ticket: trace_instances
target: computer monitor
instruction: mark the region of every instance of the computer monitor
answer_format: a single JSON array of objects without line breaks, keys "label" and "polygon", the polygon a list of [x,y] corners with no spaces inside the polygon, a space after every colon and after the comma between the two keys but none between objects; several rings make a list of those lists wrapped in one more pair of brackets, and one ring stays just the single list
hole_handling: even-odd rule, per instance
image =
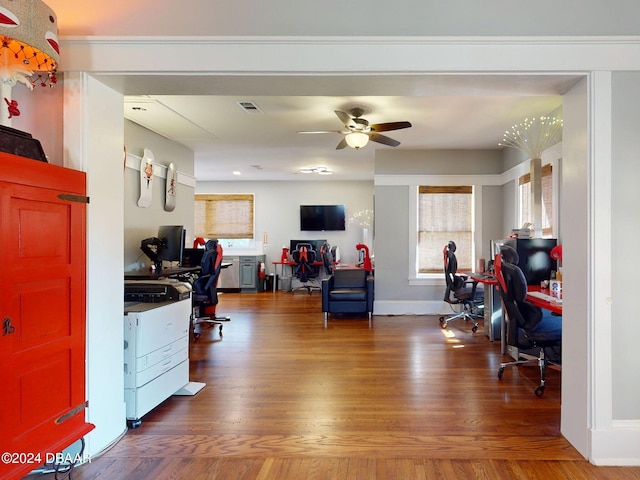
[{"label": "computer monitor", "polygon": [[146,255],[153,261],[156,271],[162,271],[163,261],[182,263],[186,232],[183,226],[159,226],[157,237],[153,237],[142,240],[141,244],[141,248]]},{"label": "computer monitor", "polygon": [[205,248],[183,248],[183,257],[181,263],[183,267],[201,267],[202,258],[205,252]]},{"label": "computer monitor", "polygon": [[523,272],[527,280],[527,285],[539,285],[542,280],[550,280],[550,275],[552,270],[557,270],[557,264],[556,260],[551,258],[550,251],[557,243],[557,239],[527,239],[509,238],[504,241],[504,245],[509,245],[517,251],[519,258],[518,265]]},{"label": "computer monitor", "polygon": [[160,226],[158,230],[158,237],[162,242],[160,250],[161,259],[166,261],[182,263],[183,253],[185,242],[185,228],[181,226]]}]

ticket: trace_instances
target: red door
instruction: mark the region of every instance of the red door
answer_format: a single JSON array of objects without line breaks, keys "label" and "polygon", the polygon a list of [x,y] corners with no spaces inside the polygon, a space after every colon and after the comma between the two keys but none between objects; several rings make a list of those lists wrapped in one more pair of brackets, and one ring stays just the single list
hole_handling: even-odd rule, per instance
[{"label": "red door", "polygon": [[47,460],[46,455],[59,452],[94,428],[85,422],[85,290],[85,217],[86,213],[85,178],[84,173],[10,155],[0,154],[0,167],[4,173],[0,178],[0,276],[2,280],[0,291],[0,396],[0,452],[8,452],[15,457],[0,461],[0,478],[18,478]]}]

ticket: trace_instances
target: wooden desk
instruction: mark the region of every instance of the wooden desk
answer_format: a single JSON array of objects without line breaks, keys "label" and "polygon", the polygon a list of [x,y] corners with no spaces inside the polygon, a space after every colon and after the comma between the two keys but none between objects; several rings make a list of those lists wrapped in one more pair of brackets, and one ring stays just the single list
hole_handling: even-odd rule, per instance
[{"label": "wooden desk", "polygon": [[501,339],[504,337],[501,334],[504,322],[500,295],[499,295],[497,278],[492,274],[484,272],[470,272],[462,273],[475,281],[484,285],[484,327],[485,333],[492,342],[497,339]]},{"label": "wooden desk", "polygon": [[462,272],[459,274],[468,276],[479,283],[491,285],[497,285],[498,283],[497,278],[493,275],[489,273],[469,272]]},{"label": "wooden desk", "polygon": [[[333,268],[334,269],[348,270],[351,269],[360,270],[364,270],[363,265],[355,263],[334,263]],[[373,274],[374,269],[372,268],[370,271],[371,274]]]},{"label": "wooden desk", "polygon": [[[527,301],[532,304],[560,315],[562,315],[562,296],[556,301],[551,301],[528,294],[526,298]],[[539,286],[528,286],[528,292],[540,292],[545,294],[550,295],[550,289],[543,289]]]}]

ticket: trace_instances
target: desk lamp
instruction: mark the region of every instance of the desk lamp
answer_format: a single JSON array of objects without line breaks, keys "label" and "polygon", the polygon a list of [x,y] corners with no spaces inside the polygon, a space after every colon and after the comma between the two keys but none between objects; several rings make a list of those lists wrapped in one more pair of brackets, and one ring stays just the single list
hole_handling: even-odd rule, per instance
[{"label": "desk lamp", "polygon": [[57,21],[55,13],[41,0],[0,0],[0,95],[8,107],[0,115],[0,124],[11,127],[11,117],[20,115],[17,102],[11,98],[11,89],[17,83],[22,83],[31,90],[37,82],[42,86],[53,86],[56,82],[56,74],[59,58],[59,46],[57,32]]},{"label": "desk lamp", "polygon": [[558,261],[562,262],[562,245],[557,245],[551,249],[550,254],[551,258]]},{"label": "desk lamp", "polygon": [[365,255],[363,263],[363,269],[367,271],[373,271],[369,253],[369,250],[367,246],[361,243],[356,245],[356,249],[359,250],[364,250],[365,254]]}]

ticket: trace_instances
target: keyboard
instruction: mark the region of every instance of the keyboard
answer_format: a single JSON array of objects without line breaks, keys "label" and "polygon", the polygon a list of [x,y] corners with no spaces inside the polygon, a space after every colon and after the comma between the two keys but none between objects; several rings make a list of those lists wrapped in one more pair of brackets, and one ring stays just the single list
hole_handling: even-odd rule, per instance
[{"label": "keyboard", "polygon": [[528,292],[527,295],[542,299],[548,302],[553,303],[557,303],[561,304],[562,303],[562,299],[551,295],[536,291],[532,291],[534,292]]}]

